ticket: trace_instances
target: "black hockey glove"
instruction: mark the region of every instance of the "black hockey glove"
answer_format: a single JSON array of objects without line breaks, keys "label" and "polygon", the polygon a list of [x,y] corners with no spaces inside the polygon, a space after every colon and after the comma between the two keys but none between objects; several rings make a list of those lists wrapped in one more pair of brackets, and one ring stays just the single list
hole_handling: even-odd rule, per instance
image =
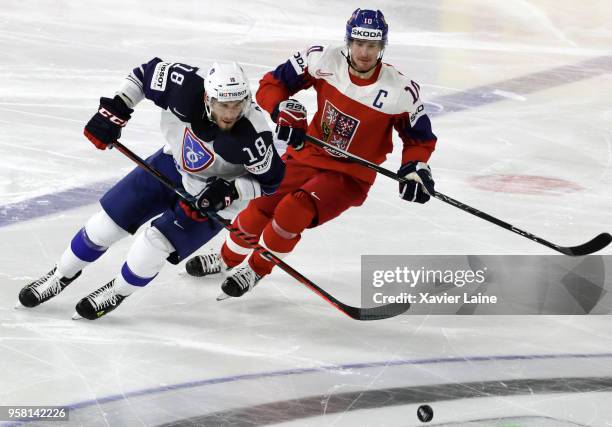
[{"label": "black hockey glove", "polygon": [[217,211],[222,210],[229,206],[239,196],[233,181],[229,182],[223,179],[216,177],[207,178],[207,186],[198,194],[196,201],[196,207],[201,210],[206,210]]},{"label": "black hockey glove", "polygon": [[129,108],[118,95],[113,98],[109,98],[101,97],[98,111],[89,121],[85,127],[84,134],[97,148],[102,150],[106,149],[108,145],[118,140],[121,135],[121,130],[126,124],[131,117],[133,109]]},{"label": "black hockey glove", "polygon": [[401,166],[397,173],[398,177],[405,177],[411,181],[405,182],[400,182],[399,187],[400,197],[405,200],[420,203],[424,203],[430,200],[430,195],[435,194],[434,186],[435,184],[428,164],[423,162],[411,161]]},{"label": "black hockey glove", "polygon": [[306,133],[308,125],[306,108],[298,101],[293,99],[289,99],[279,103],[274,110],[271,115],[272,120],[277,124],[275,131],[278,140],[284,141],[296,150],[302,149],[304,145],[304,137]]}]

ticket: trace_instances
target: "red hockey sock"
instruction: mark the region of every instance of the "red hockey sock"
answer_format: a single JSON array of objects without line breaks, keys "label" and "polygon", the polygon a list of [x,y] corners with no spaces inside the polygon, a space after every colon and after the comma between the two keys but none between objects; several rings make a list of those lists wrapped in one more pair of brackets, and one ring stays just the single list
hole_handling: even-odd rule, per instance
[{"label": "red hockey sock", "polygon": [[[258,209],[250,205],[238,215],[231,224],[247,235],[250,240],[257,242],[265,226],[270,222],[270,218]],[[221,249],[221,256],[228,267],[233,267],[239,264],[250,254],[251,250],[249,246],[233,233],[229,233],[227,238]]]},{"label": "red hockey sock", "polygon": [[[297,191],[281,199],[275,210],[273,219],[264,228],[260,242],[260,244],[281,258],[289,254],[300,240],[302,231],[311,224],[317,213],[316,206],[310,196],[306,193],[302,191]],[[257,274],[262,275],[269,274],[274,266],[274,263],[265,259],[258,253],[254,253],[249,260],[249,264]]]}]

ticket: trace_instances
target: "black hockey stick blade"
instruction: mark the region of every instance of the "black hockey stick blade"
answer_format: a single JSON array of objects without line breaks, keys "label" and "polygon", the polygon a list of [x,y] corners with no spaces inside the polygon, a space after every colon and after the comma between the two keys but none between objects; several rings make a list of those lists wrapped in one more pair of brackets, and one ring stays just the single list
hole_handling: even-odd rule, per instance
[{"label": "black hockey stick blade", "polygon": [[380,306],[368,308],[356,307],[348,305],[340,301],[323,289],[294,269],[290,266],[284,263],[273,254],[265,251],[265,255],[274,262],[281,261],[276,265],[292,277],[316,293],[331,305],[352,319],[363,321],[387,319],[405,313],[410,307],[410,303],[391,303]]},{"label": "black hockey stick blade", "polygon": [[331,305],[352,319],[363,321],[372,320],[380,320],[393,317],[403,313],[410,308],[410,303],[391,303],[377,307],[367,308],[356,307],[348,305],[340,301],[289,265],[257,243],[252,241],[240,230],[234,227],[229,220],[221,217],[215,212],[206,213],[207,215],[221,224],[230,232],[250,246],[254,250],[260,252],[262,256],[269,260],[296,280],[310,289],[317,294]]},{"label": "black hockey stick blade", "polygon": [[410,307],[410,303],[406,302],[407,303],[393,303],[382,306],[369,308],[360,308],[345,306],[343,311],[351,318],[363,321],[374,320],[379,320],[393,317],[405,313]]},{"label": "black hockey stick blade", "polygon": [[612,241],[612,236],[608,233],[602,233],[595,237],[591,240],[583,244],[571,247],[565,247],[559,246],[558,251],[570,256],[582,256],[591,254],[600,250],[604,248],[609,245]]}]

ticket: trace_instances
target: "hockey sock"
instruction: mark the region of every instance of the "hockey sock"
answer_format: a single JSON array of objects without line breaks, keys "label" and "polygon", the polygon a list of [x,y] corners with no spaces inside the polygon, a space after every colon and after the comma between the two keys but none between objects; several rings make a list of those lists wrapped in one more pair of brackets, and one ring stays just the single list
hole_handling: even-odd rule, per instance
[{"label": "hockey sock", "polygon": [[[253,242],[257,242],[262,231],[271,219],[253,205],[250,205],[239,214],[233,222],[232,225],[247,235]],[[251,253],[251,249],[239,238],[230,233],[222,247],[221,252],[221,256],[228,267],[233,267],[239,264]]]},{"label": "hockey sock", "polygon": [[143,232],[138,235],[134,243],[128,253],[126,261],[123,265],[120,273],[115,280],[115,288],[118,293],[125,296],[129,295],[138,289],[145,286],[155,278],[163,266],[167,258],[174,250],[174,248],[164,235],[155,227],[147,227]]},{"label": "hockey sock", "polygon": [[69,247],[65,250],[60,259],[57,266],[58,272],[61,277],[71,278],[89,264],[97,259],[104,254],[107,249],[106,247],[99,246],[92,242],[87,233],[84,227],[73,237]]},{"label": "hockey sock", "polygon": [[[261,239],[260,244],[272,252],[280,258],[287,256],[297,244],[301,237],[301,232],[311,224],[317,213],[316,207],[310,196],[304,192],[299,190],[281,199],[275,210],[273,220],[264,228]],[[265,259],[258,253],[254,253],[249,260],[249,264],[258,275],[262,276],[270,273],[274,265],[274,263]]]},{"label": "hockey sock", "polygon": [[115,242],[128,235],[128,233],[113,222],[111,218],[102,210],[97,213],[89,219],[85,226],[74,236],[69,246],[62,255],[57,265],[57,270],[61,277],[72,278],[86,266],[95,261]]}]

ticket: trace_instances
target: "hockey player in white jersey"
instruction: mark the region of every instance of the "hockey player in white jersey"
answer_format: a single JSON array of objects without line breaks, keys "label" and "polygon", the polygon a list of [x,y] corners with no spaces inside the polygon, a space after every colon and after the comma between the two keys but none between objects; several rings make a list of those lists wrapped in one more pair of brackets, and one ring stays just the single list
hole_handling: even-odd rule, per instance
[{"label": "hockey player in white jersey", "polygon": [[90,218],[82,229],[78,231],[56,264],[46,275],[24,287],[19,294],[20,305],[34,307],[52,298],[77,279],[85,267],[99,258],[113,244],[146,224],[136,238],[118,274],[104,286],[80,300],[76,306],[77,315],[89,319],[96,319],[115,309],[128,296],[154,279],[166,261],[177,264],[214,237],[223,227],[204,216],[204,210],[218,211],[224,217],[232,216],[251,199],[274,193],[283,177],[285,167],[273,144],[272,133],[261,110],[252,101],[248,81],[241,67],[235,63],[216,63],[202,76],[198,68],[179,63],[171,63],[155,58],[132,71],[113,98],[101,98],[98,111],[86,125],[84,135],[98,148],[103,150],[117,140],[138,103],[147,98],[161,108],[161,129],[167,142],[164,147],[148,158],[147,162],[167,176],[175,185],[194,196],[194,205],[181,201],[175,193],[162,185],[141,168],[136,168],[121,180],[100,199],[102,209]]}]

